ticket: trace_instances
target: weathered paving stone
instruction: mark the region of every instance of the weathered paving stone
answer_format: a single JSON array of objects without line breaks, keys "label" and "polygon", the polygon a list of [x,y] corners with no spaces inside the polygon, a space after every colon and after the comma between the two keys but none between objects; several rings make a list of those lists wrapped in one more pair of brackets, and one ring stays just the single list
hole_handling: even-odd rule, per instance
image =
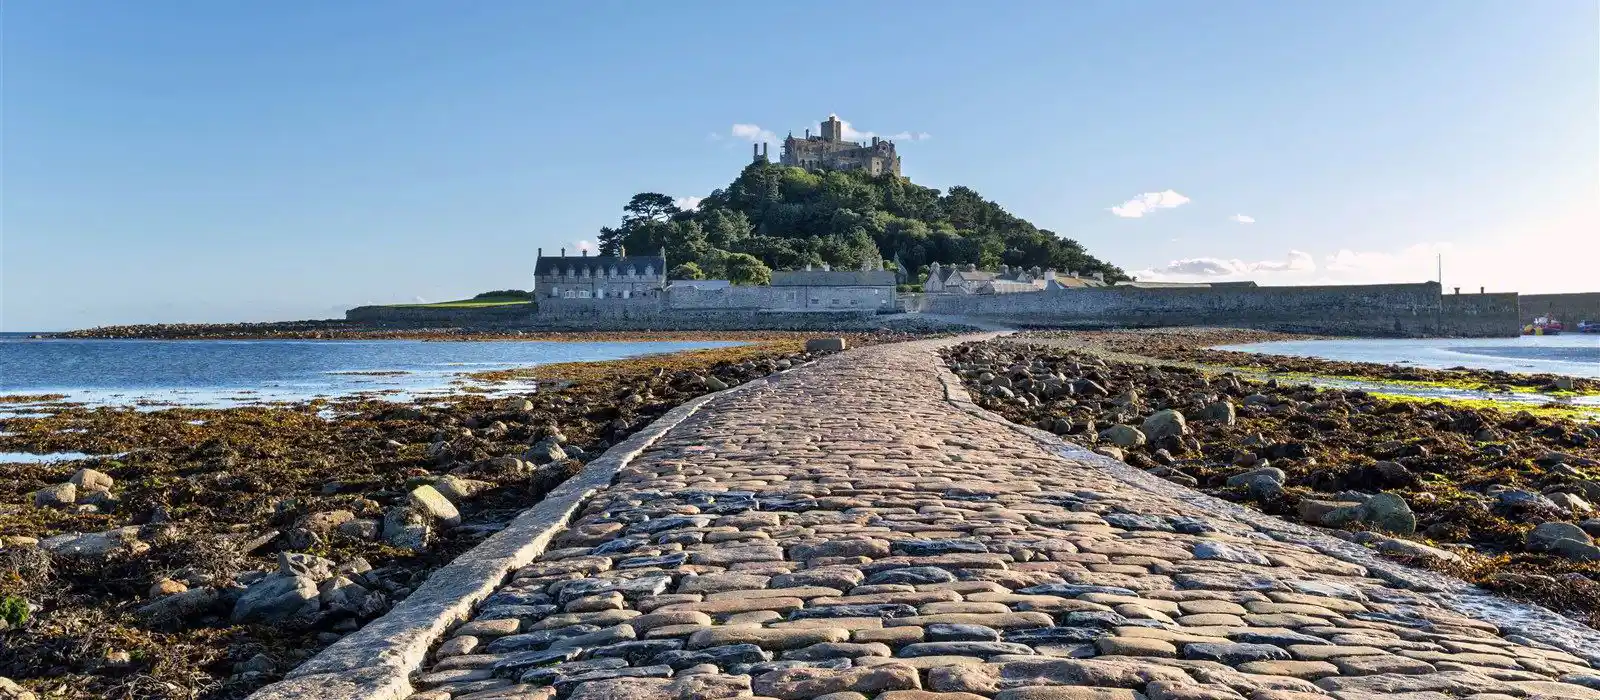
[{"label": "weathered paving stone", "polygon": [[[1210,508],[1138,486],[1101,464],[1063,457],[1033,438],[947,402],[934,341],[856,349],[717,398],[645,449],[580,509],[570,527],[541,558],[521,568],[436,650],[414,680],[422,689],[411,700],[713,700],[737,697],[850,700],[1515,700],[1536,697],[1600,700],[1600,673],[1575,656],[1443,607],[1427,590],[1405,590],[1367,570]],[[1141,388],[1094,381],[1087,366],[1049,379],[1092,401],[1132,398]],[[1021,388],[1045,375],[1001,364],[992,373]],[[1159,408],[1142,395],[1134,424]]]},{"label": "weathered paving stone", "polygon": [[1184,658],[1199,660],[1213,661],[1229,665],[1234,665],[1254,661],[1290,660],[1291,656],[1286,650],[1276,646],[1265,644],[1233,643],[1192,643],[1184,646],[1183,652]]}]

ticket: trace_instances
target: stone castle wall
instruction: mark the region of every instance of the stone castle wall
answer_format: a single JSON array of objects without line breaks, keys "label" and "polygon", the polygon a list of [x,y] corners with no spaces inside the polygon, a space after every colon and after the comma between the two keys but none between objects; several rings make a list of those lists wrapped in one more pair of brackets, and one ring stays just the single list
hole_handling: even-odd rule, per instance
[{"label": "stone castle wall", "polygon": [[1578,322],[1583,321],[1600,322],[1600,292],[1585,293],[1520,295],[1521,314],[1523,323],[1531,323],[1533,319],[1539,316],[1553,316],[1571,328],[1575,328]]},{"label": "stone castle wall", "polygon": [[1511,336],[1519,333],[1517,294],[1453,295],[1442,301],[1437,283],[1414,284],[1286,287],[1145,289],[1126,287],[996,295],[916,295],[905,300],[907,311],[975,317],[1014,325],[1089,328],[1206,325],[1246,327],[1293,332],[1409,337],[1438,334],[1473,336]]}]

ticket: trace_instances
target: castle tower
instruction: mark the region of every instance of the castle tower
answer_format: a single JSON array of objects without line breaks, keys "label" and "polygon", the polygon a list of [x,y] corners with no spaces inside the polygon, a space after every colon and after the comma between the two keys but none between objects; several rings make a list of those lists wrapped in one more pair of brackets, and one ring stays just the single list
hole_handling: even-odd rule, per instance
[{"label": "castle tower", "polygon": [[842,124],[835,115],[830,114],[827,120],[821,124],[822,132],[822,138],[827,141],[836,142],[843,140],[842,128]]},{"label": "castle tower", "polygon": [[753,163],[768,163],[768,156],[767,143],[752,143],[753,157]]}]

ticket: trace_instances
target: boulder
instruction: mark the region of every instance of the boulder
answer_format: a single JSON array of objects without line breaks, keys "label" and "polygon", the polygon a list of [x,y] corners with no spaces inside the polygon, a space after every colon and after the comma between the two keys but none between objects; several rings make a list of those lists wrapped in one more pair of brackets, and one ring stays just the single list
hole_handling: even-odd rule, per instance
[{"label": "boulder", "polygon": [[37,695],[33,692],[22,687],[21,685],[10,679],[5,677],[0,677],[0,700],[37,700]]},{"label": "boulder", "polygon": [[1557,492],[1548,495],[1549,499],[1559,507],[1578,516],[1587,516],[1593,513],[1595,509],[1590,503],[1583,498],[1574,494]]},{"label": "boulder", "polygon": [[134,614],[147,625],[160,628],[175,627],[185,625],[212,613],[218,606],[222,599],[218,590],[210,587],[200,587],[162,597],[137,609]]},{"label": "boulder", "polygon": [[335,566],[334,561],[321,557],[303,553],[279,552],[277,558],[278,570],[280,574],[309,577],[314,581],[321,581],[331,577]]},{"label": "boulder", "polygon": [[76,504],[77,496],[77,487],[71,483],[63,483],[46,487],[34,493],[33,500],[36,507],[69,508]]},{"label": "boulder", "polygon": [[1146,435],[1138,429],[1129,425],[1117,424],[1101,432],[1098,437],[1119,447],[1127,449],[1138,447],[1146,444]]},{"label": "boulder", "polygon": [[1182,413],[1173,409],[1165,409],[1154,413],[1145,419],[1140,429],[1150,441],[1160,441],[1169,437],[1181,437],[1187,435],[1191,432]]},{"label": "boulder", "polygon": [[382,535],[385,541],[391,545],[420,553],[426,551],[431,530],[430,526],[431,518],[428,514],[412,506],[406,505],[392,507],[386,512],[382,529]]},{"label": "boulder", "polygon": [[489,482],[450,475],[445,475],[436,481],[432,486],[442,495],[453,503],[470,501],[478,494],[494,486]]},{"label": "boulder", "polygon": [[730,387],[727,383],[714,376],[706,376],[703,383],[706,388],[712,391],[722,391]]},{"label": "boulder", "polygon": [[411,505],[427,514],[438,521],[446,527],[453,527],[459,525],[461,521],[461,515],[453,503],[432,486],[428,485],[421,485],[411,490],[408,495],[408,499]]},{"label": "boulder", "polygon": [[78,470],[68,481],[81,491],[109,491],[114,485],[113,478],[102,472],[92,469],[85,468]]},{"label": "boulder", "polygon": [[566,459],[568,457],[557,441],[552,438],[547,437],[533,444],[523,455],[523,459],[527,460],[539,465]]},{"label": "boulder", "polygon": [[1579,526],[1566,522],[1554,521],[1540,524],[1527,533],[1525,541],[1525,548],[1531,552],[1540,552],[1552,550],[1558,541],[1564,539],[1574,540],[1586,544],[1593,544],[1593,538]]},{"label": "boulder", "polygon": [[834,338],[822,338],[808,339],[805,344],[805,351],[809,353],[830,352],[838,352],[846,349],[846,340],[843,338],[836,337]]},{"label": "boulder", "polygon": [[1227,401],[1215,401],[1207,405],[1197,416],[1197,420],[1219,423],[1223,425],[1230,426],[1236,422],[1236,410],[1232,403]]},{"label": "boulder", "polygon": [[1382,530],[1397,534],[1413,534],[1416,530],[1416,517],[1404,499],[1396,494],[1385,492],[1369,498],[1362,506],[1362,520]]},{"label": "boulder", "polygon": [[236,624],[255,622],[281,622],[297,615],[304,609],[317,605],[318,586],[310,576],[292,575],[279,572],[269,575],[250,585],[240,596],[234,606],[230,620]]},{"label": "boulder", "polygon": [[374,519],[354,519],[341,524],[337,529],[340,534],[357,539],[366,540],[376,539],[380,535],[381,523]]},{"label": "boulder", "polygon": [[40,541],[38,546],[53,556],[81,560],[101,562],[115,555],[122,554],[139,554],[149,549],[149,545],[138,539],[140,528],[136,526],[130,526],[98,533],[72,533],[54,536]]},{"label": "boulder", "polygon": [[1228,477],[1225,483],[1230,487],[1250,487],[1259,480],[1264,478],[1280,485],[1286,480],[1287,476],[1284,471],[1275,467],[1263,467],[1250,470]]}]

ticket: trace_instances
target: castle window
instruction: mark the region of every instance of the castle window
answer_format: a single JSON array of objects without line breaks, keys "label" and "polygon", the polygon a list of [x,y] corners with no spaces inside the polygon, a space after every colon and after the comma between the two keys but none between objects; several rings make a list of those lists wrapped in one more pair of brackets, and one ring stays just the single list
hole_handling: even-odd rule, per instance
[{"label": "castle window", "polygon": [[563,294],[563,298],[571,299],[576,297],[576,293],[572,290],[566,290]]},{"label": "castle window", "polygon": [[591,298],[591,294],[589,290],[579,290],[578,294],[578,298],[585,299]]},{"label": "castle window", "polygon": [[644,276],[654,276],[654,271],[653,266],[647,265],[644,270]]},{"label": "castle window", "polygon": [[587,278],[591,277],[591,269],[585,267],[582,271],[582,277]]},{"label": "castle window", "polygon": [[560,298],[560,290],[556,287],[552,287],[550,293],[550,298]]},{"label": "castle window", "polygon": [[602,286],[598,290],[597,297],[602,299],[607,298],[606,288]]}]

